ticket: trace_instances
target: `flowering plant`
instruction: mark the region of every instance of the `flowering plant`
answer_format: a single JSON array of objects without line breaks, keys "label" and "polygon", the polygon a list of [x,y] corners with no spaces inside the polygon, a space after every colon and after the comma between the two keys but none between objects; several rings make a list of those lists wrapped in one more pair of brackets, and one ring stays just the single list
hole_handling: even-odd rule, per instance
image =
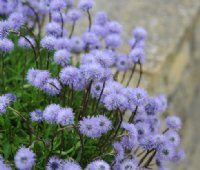
[{"label": "flowering plant", "polygon": [[[78,5],[72,0],[42,0],[12,1],[0,0],[0,50],[1,54],[0,107],[0,155],[0,170],[8,170],[16,168],[20,170],[40,169],[55,170],[122,170],[151,169],[156,166],[161,170],[167,169],[166,161],[177,162],[185,158],[184,152],[180,147],[180,138],[179,131],[182,123],[178,116],[168,116],[164,119],[161,114],[167,110],[167,100],[164,95],[150,96],[143,88],[139,87],[142,79],[142,67],[145,61],[144,51],[147,34],[144,28],[140,27],[135,28],[129,41],[130,51],[127,55],[119,51],[122,44],[121,35],[123,31],[122,25],[116,21],[110,20],[105,12],[97,12],[92,19],[91,11],[94,5],[94,0],[79,0]],[[89,25],[84,33],[75,35],[75,29],[80,20],[87,16]],[[136,83],[136,87],[130,87],[132,78]],[[131,116],[127,118],[126,112],[131,112]],[[139,78],[134,74],[139,69]],[[121,71],[123,76],[118,76]]]}]

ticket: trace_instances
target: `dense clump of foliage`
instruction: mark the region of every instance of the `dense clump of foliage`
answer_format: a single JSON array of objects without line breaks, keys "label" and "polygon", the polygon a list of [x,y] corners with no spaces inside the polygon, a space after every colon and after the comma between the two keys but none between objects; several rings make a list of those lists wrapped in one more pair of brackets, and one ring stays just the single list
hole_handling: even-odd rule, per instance
[{"label": "dense clump of foliage", "polygon": [[[185,157],[184,151],[180,147],[180,138],[179,131],[181,127],[181,119],[176,116],[170,116],[161,120],[161,114],[167,111],[167,100],[164,95],[150,96],[143,88],[139,87],[142,79],[142,67],[145,61],[145,55],[144,51],[147,32],[141,27],[135,27],[129,41],[130,52],[127,54],[120,52],[119,48],[123,45],[121,37],[124,28],[116,21],[111,20],[104,11],[97,12],[92,18],[91,11],[94,4],[93,0],[80,0],[77,5],[71,0],[45,0],[10,1],[0,0],[0,55],[1,59],[0,100],[0,155],[0,170],[16,169],[23,170],[37,169],[58,170],[124,170],[151,169],[156,166],[161,170],[166,169],[166,161],[177,162]],[[76,34],[76,26],[82,18],[88,18],[88,26],[82,34]],[[127,112],[131,113],[130,118],[124,119]],[[136,87],[131,86],[132,78],[135,82]],[[123,71],[123,77],[118,75]],[[137,71],[139,76],[134,76]]]}]

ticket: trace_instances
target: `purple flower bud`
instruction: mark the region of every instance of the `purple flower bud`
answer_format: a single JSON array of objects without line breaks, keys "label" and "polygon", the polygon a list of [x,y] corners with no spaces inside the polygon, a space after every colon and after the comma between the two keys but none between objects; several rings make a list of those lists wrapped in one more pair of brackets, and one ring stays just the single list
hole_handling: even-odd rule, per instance
[{"label": "purple flower bud", "polygon": [[57,79],[49,78],[49,80],[48,78],[42,88],[43,91],[52,96],[57,95],[59,94],[61,90],[61,86],[59,81]]},{"label": "purple flower bud", "polygon": [[67,14],[66,17],[67,20],[70,21],[75,22],[79,20],[81,16],[81,14],[79,10],[75,9],[70,9]]},{"label": "purple flower bud", "polygon": [[173,129],[177,130],[181,129],[182,123],[180,118],[176,116],[168,116],[166,119],[166,124],[169,129]]},{"label": "purple flower bud", "polygon": [[118,48],[121,44],[121,39],[119,34],[108,34],[110,35],[106,36],[105,41],[107,49],[108,48],[114,49]]},{"label": "purple flower bud", "polygon": [[17,151],[17,152],[14,159],[15,163],[15,166],[19,169],[23,170],[28,169],[32,169],[32,168],[35,164],[35,158],[36,156],[34,152],[28,148],[22,147]]},{"label": "purple flower bud", "polygon": [[102,26],[106,24],[108,20],[107,14],[105,12],[101,11],[102,12],[98,12],[95,14],[94,21],[95,24],[100,25]]},{"label": "purple flower bud", "polygon": [[48,50],[53,50],[55,46],[56,42],[56,38],[52,36],[45,36],[41,41],[41,45],[42,47],[47,49]]},{"label": "purple flower bud", "polygon": [[57,123],[63,125],[61,126],[65,126],[70,125],[74,123],[74,113],[73,113],[71,108],[64,108],[60,110],[59,111],[57,117]]},{"label": "purple flower bud", "polygon": [[137,28],[133,29],[133,34],[135,38],[137,41],[144,40],[147,38],[147,33],[145,29],[141,27],[135,27]]},{"label": "purple flower bud", "polygon": [[74,38],[73,36],[70,40],[72,50],[74,53],[78,53],[82,52],[85,46],[85,44],[81,38],[76,36]]},{"label": "purple flower bud", "polygon": [[64,49],[70,51],[71,49],[71,43],[69,39],[65,37],[64,37],[57,39],[55,44],[55,48],[56,50],[60,50]]},{"label": "purple flower bud", "polygon": [[46,167],[46,170],[62,170],[62,160],[59,159],[55,156],[51,156],[53,157],[50,157]]},{"label": "purple flower bud", "polygon": [[8,21],[0,21],[0,39],[2,39],[6,38],[9,33],[10,28],[9,23]]},{"label": "purple flower bud", "polygon": [[53,11],[60,11],[60,10],[65,8],[66,6],[66,2],[63,0],[52,0],[50,4],[50,9]]},{"label": "purple flower bud", "polygon": [[94,4],[94,1],[92,0],[79,0],[79,5],[78,5],[80,9],[84,10],[85,11],[86,11],[92,8]]},{"label": "purple flower bud", "polygon": [[14,12],[9,16],[8,21],[9,23],[11,28],[16,31],[18,31],[20,28],[25,22],[25,18],[23,14],[19,12]]},{"label": "purple flower bud", "polygon": [[144,64],[145,55],[144,54],[144,50],[141,48],[134,48],[130,53],[129,55],[133,62],[133,63],[138,64]]},{"label": "purple flower bud", "polygon": [[97,34],[95,34],[91,32],[85,32],[83,35],[83,40],[86,46],[87,47],[91,49],[95,49],[95,48],[99,47],[100,44],[99,39],[96,35]]},{"label": "purple flower bud", "polygon": [[82,170],[82,169],[78,163],[72,160],[66,160],[63,164],[62,168],[63,166],[63,170],[66,170],[64,169],[69,170]]},{"label": "purple flower bud", "polygon": [[[18,45],[22,48],[31,48],[31,46],[29,42],[23,37],[20,37],[19,42],[18,40]],[[26,36],[26,38],[30,41],[33,46],[35,46],[35,40],[29,36]]]},{"label": "purple flower bud", "polygon": [[38,110],[32,111],[30,114],[32,123],[33,122],[39,122],[43,121],[43,113],[40,109],[36,109]]},{"label": "purple flower bud", "polygon": [[59,105],[55,104],[52,104],[48,105],[45,109],[43,113],[44,120],[48,122],[49,123],[56,123],[57,119],[58,113],[61,109],[61,107]]},{"label": "purple flower bud", "polygon": [[87,166],[85,170],[93,170],[98,169],[101,170],[99,169],[106,170],[111,170],[110,165],[106,162],[102,160],[96,160],[94,161],[87,165]]},{"label": "purple flower bud", "polygon": [[131,64],[129,56],[123,54],[119,54],[117,57],[116,66],[118,70],[122,71],[126,71],[130,69],[131,68]]},{"label": "purple flower bud", "polygon": [[64,67],[70,64],[71,59],[71,55],[68,51],[63,49],[64,50],[59,50],[55,52],[54,56],[54,60],[55,62],[63,67]]},{"label": "purple flower bud", "polygon": [[46,25],[46,29],[45,29],[48,36],[60,37],[62,32],[62,30],[61,25],[55,22],[51,22]]},{"label": "purple flower bud", "polygon": [[0,39],[0,51],[5,52],[9,52],[13,50],[14,46],[13,42],[11,40],[4,38],[6,39]]},{"label": "purple flower bud", "polygon": [[110,34],[120,34],[122,31],[123,30],[121,24],[120,24],[116,21],[111,21],[106,24],[106,28]]}]

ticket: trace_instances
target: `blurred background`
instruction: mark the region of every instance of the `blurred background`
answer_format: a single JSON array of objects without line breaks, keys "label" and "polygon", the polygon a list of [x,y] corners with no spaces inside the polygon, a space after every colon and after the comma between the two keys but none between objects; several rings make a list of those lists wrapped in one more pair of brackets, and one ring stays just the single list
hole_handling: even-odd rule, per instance
[{"label": "blurred background", "polygon": [[[144,75],[142,81],[142,86],[146,88],[151,94],[158,94],[163,93],[167,94],[169,101],[169,109],[167,114],[177,114],[183,119],[183,128],[181,132],[183,140],[182,144],[187,154],[187,159],[179,165],[172,165],[171,170],[199,170],[200,160],[199,162],[200,152],[200,0],[100,0],[96,2],[95,10],[101,10],[105,11],[109,14],[110,18],[118,20],[124,27],[124,41],[126,41],[131,34],[133,28],[137,26],[142,26],[149,32],[146,51],[146,62],[144,68]],[[128,47],[124,46],[121,50],[128,53]],[[130,84],[134,86],[134,80]]]}]

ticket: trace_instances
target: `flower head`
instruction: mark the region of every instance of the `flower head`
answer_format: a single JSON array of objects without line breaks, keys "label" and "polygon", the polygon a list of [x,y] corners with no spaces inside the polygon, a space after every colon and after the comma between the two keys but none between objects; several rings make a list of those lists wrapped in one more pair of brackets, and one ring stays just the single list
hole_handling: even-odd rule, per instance
[{"label": "flower head", "polygon": [[71,60],[71,55],[67,50],[63,49],[64,50],[59,50],[55,52],[54,56],[54,60],[55,62],[63,67],[64,67],[68,65],[69,65],[69,64]]},{"label": "flower head", "polygon": [[44,120],[48,122],[49,123],[56,123],[58,114],[61,109],[61,107],[59,105],[55,104],[51,104],[47,106],[43,112],[43,114]]},{"label": "flower head", "polygon": [[79,8],[85,11],[86,11],[92,8],[94,4],[94,1],[92,0],[79,0]]},{"label": "flower head", "polygon": [[51,157],[50,157],[46,167],[46,170],[63,170],[62,167],[62,161],[58,158],[54,156],[53,156]]},{"label": "flower head", "polygon": [[87,164],[86,170],[111,170],[110,165],[106,162],[102,160],[96,160],[92,162],[88,165]]},{"label": "flower head", "polygon": [[34,152],[28,148],[22,147],[17,151],[17,152],[14,159],[16,167],[21,170],[27,170],[32,169],[32,168],[35,164],[35,158],[36,156]]},{"label": "flower head", "polygon": [[13,50],[14,46],[13,42],[11,40],[4,38],[5,39],[0,39],[0,51],[5,52],[9,52]]},{"label": "flower head", "polygon": [[31,121],[36,122],[41,122],[43,119],[43,113],[40,109],[36,109],[38,110],[33,111],[30,113],[31,119]]},{"label": "flower head", "polygon": [[59,110],[57,117],[57,123],[61,124],[63,126],[70,125],[74,123],[74,113],[73,113],[71,108],[63,108]]}]

